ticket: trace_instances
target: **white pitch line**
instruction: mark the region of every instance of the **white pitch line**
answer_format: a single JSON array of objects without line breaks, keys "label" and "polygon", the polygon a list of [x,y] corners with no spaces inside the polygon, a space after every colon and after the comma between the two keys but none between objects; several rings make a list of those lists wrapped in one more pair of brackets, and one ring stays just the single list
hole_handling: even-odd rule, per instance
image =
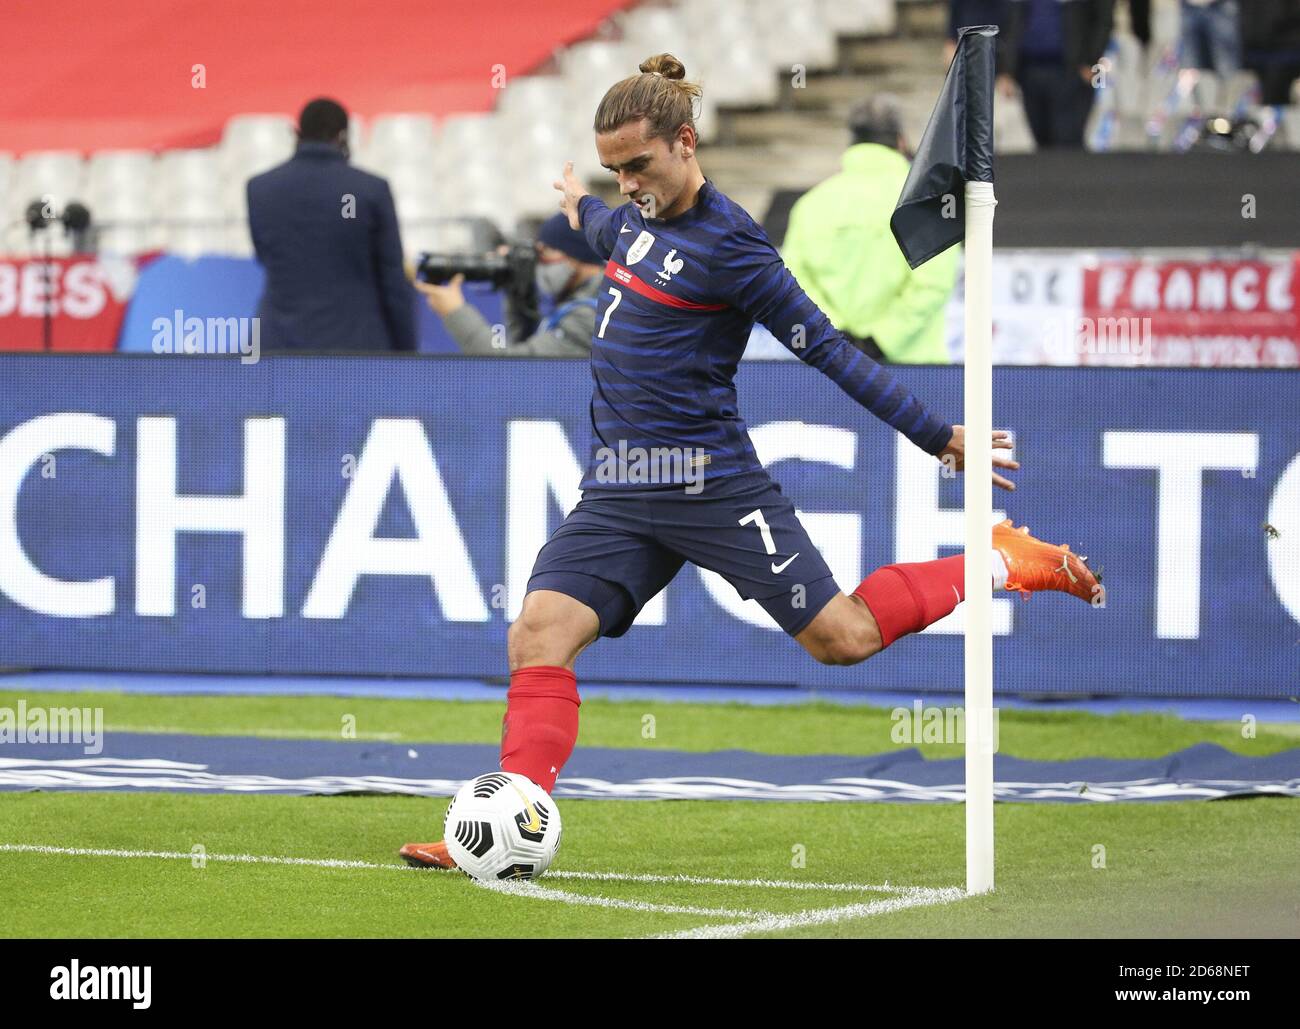
[{"label": "white pitch line", "polygon": [[594,906],[647,913],[664,914],[684,914],[718,918],[761,919],[766,916],[764,912],[742,909],[708,908],[685,905],[663,904],[576,894],[548,888],[526,880],[474,881],[475,885],[490,891],[530,899],[553,901],[576,905]]},{"label": "white pitch line", "polygon": [[[732,879],[677,875],[631,874],[608,872],[554,871],[548,877],[590,881],[712,885],[802,890],[859,891],[893,891],[897,896],[867,903],[778,915],[754,910],[664,904],[575,894],[542,886],[533,881],[509,880],[493,883],[470,880],[476,885],[492,891],[523,898],[657,914],[678,914],[747,920],[728,924],[703,926],[665,935],[659,938],[733,938],[757,932],[821,924],[958,899],[965,895],[960,888],[939,889],[754,879]],[[339,859],[240,854],[71,847],[30,844],[0,843],[0,853],[27,853],[64,856],[203,861],[358,870],[422,871],[406,865]]]},{"label": "white pitch line", "polygon": [[181,727],[146,725],[117,724],[109,722],[104,727],[105,733],[114,732],[144,734],[175,734],[207,736],[250,736],[255,737],[316,739],[329,742],[358,740],[397,741],[402,738],[402,733],[394,731],[374,732],[357,731],[353,736],[345,737],[339,734],[288,728],[205,727],[201,733],[197,733],[193,727]]},{"label": "white pitch line", "polygon": [[955,901],[964,897],[966,893],[960,888],[951,887],[939,889],[916,888],[903,895],[859,904],[803,911],[788,915],[767,914],[749,922],[710,925],[654,936],[659,939],[720,939],[737,938],[755,933],[829,924],[853,918],[869,917],[908,908]]},{"label": "white pitch line", "polygon": [[[881,885],[833,883],[785,880],[712,878],[677,874],[654,874],[557,870],[546,873],[548,879],[721,886],[845,892],[904,892],[915,888]],[[196,854],[185,851],[158,851],[98,848],[79,848],[45,845],[0,843],[0,852],[31,853],[72,856],[175,859],[191,860]],[[275,864],[335,868],[411,870],[411,866],[392,863],[379,863],[340,859],[319,859],[241,854],[208,854],[203,855],[207,860],[255,864]]]},{"label": "white pitch line", "polygon": [[716,878],[695,876],[683,874],[646,874],[558,870],[546,873],[547,878],[561,878],[586,880],[695,885],[708,885],[818,891],[849,892],[885,892],[894,893],[905,892],[909,887],[892,886],[887,882],[880,885],[789,880]]},{"label": "white pitch line", "polygon": [[47,854],[51,855],[190,860],[197,858],[209,861],[255,864],[289,865],[328,868],[414,870],[405,865],[386,864],[340,859],[319,859],[241,854],[217,854],[201,852],[129,850],[100,848],[76,848],[23,844],[0,844],[0,852]]}]

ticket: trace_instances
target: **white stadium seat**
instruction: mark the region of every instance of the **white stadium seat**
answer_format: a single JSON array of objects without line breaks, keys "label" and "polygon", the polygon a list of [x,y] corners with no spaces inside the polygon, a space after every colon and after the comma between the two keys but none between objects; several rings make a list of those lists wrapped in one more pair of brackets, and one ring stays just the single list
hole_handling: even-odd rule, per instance
[{"label": "white stadium seat", "polygon": [[87,166],[85,201],[96,223],[139,223],[149,221],[155,214],[155,172],[156,161],[152,152],[139,150],[101,151],[92,155]]},{"label": "white stadium seat", "polygon": [[52,199],[57,212],[70,200],[84,200],[84,162],[80,154],[74,151],[40,151],[27,153],[17,161],[14,190],[17,198],[17,208],[21,213],[31,201],[49,195]]},{"label": "white stadium seat", "polygon": [[285,115],[242,115],[230,119],[227,123],[219,149],[219,160],[227,195],[241,198],[236,201],[239,209],[243,208],[243,190],[248,179],[283,162],[291,157],[296,144],[296,138],[293,121]]},{"label": "white stadium seat", "polygon": [[437,135],[434,119],[431,115],[418,113],[393,113],[376,117],[371,126],[367,148],[371,155],[387,162],[426,160],[431,159]]},{"label": "white stadium seat", "polygon": [[823,19],[817,0],[758,0],[753,7],[750,23],[756,26],[781,76],[788,78],[794,65],[802,66],[806,71],[824,71],[837,66],[838,50],[835,34]]},{"label": "white stadium seat", "polygon": [[[687,64],[687,75],[700,81],[705,91],[718,105],[747,107],[774,104],[779,97],[778,63],[772,53],[767,39],[758,26],[757,7],[742,0],[687,0],[680,7],[691,38],[699,41],[696,59],[701,65],[695,73]],[[788,67],[781,70],[788,74]]]},{"label": "white stadium seat", "polygon": [[598,106],[606,91],[615,83],[636,72],[636,64],[641,58],[632,57],[632,51],[622,43],[601,41],[575,44],[564,51],[560,59],[567,95],[566,108],[572,112],[575,125],[579,128],[574,155],[575,172],[580,178],[589,179],[608,174],[602,168],[595,147],[591,127]]},{"label": "white stadium seat", "polygon": [[836,34],[870,36],[884,36],[893,33],[897,26],[897,12],[894,0],[818,0],[822,17],[827,27]]},{"label": "white stadium seat", "polygon": [[666,8],[641,8],[625,12],[614,19],[628,51],[628,75],[635,73],[640,62],[656,53],[670,52],[684,64],[687,80],[702,82],[704,94],[696,114],[696,125],[701,141],[708,142],[717,137],[717,99],[705,73],[704,47],[698,39],[694,39],[684,18],[677,10]]},{"label": "white stadium seat", "polygon": [[156,172],[157,198],[155,210],[160,221],[160,245],[191,257],[202,253],[223,253],[225,247],[224,230],[229,220],[218,156],[212,149],[168,151],[158,159]]},{"label": "white stadium seat", "polygon": [[[22,206],[16,191],[16,163],[13,155],[7,152],[0,152],[0,229],[6,229],[10,222],[19,216]],[[0,253],[7,252],[8,243],[0,239]]]}]

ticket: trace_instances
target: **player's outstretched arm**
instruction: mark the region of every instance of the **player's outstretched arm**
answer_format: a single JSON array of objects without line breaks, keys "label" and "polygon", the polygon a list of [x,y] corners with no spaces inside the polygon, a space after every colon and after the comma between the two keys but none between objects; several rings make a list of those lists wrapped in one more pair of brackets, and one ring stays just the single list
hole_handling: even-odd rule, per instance
[{"label": "player's outstretched arm", "polygon": [[567,216],[571,228],[577,231],[583,231],[594,251],[607,260],[612,253],[617,235],[617,226],[612,225],[614,212],[599,198],[587,192],[573,172],[573,161],[565,162],[561,178],[554,181],[552,186],[563,194],[559,204],[561,211]]},{"label": "player's outstretched arm", "polygon": [[[711,280],[725,300],[765,326],[797,357],[825,374],[857,402],[929,454],[945,459],[959,470],[964,463],[964,431],[931,413],[888,369],[852,345],[801,288],[761,229],[752,222],[732,228],[714,252],[710,268]],[[1011,488],[1010,482],[995,472],[992,480],[1004,488]],[[1004,436],[1001,444],[995,432],[995,448],[1004,449],[1011,446]],[[1015,468],[1003,458],[996,458],[998,467]]]}]

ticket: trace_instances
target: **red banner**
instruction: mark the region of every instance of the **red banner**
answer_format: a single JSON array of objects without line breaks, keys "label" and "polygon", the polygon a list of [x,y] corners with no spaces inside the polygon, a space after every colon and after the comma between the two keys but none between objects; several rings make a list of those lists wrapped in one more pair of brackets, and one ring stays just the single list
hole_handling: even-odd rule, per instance
[{"label": "red banner", "polygon": [[[48,332],[49,349],[60,351],[113,351],[116,347],[126,307],[133,292],[141,259],[97,257],[69,257],[61,258],[0,258],[0,351],[45,350]],[[45,313],[50,312],[47,329]]]},{"label": "red banner", "polygon": [[1084,269],[1082,316],[1098,328],[1092,344],[1081,347],[1080,364],[1265,367],[1300,366],[1300,256],[1274,260],[1197,260],[1105,259]]}]

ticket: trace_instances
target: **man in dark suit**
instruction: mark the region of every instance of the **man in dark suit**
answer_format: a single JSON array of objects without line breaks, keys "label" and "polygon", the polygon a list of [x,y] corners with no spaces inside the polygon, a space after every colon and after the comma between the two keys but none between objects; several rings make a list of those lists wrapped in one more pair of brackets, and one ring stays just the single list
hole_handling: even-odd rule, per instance
[{"label": "man in dark suit", "polygon": [[387,181],[348,164],[347,113],[333,100],[315,99],[300,114],[297,151],[290,160],[248,181],[247,189],[250,229],[257,256],[266,271],[266,281],[258,312],[263,351],[413,351],[417,347],[413,290],[406,276],[394,202]]},{"label": "man in dark suit", "polygon": [[1083,148],[1086,124],[1100,83],[1098,64],[1108,45],[1113,27],[1114,0],[1009,0],[998,39],[998,86],[1005,95],[1019,88],[1028,122],[1038,147]]}]

